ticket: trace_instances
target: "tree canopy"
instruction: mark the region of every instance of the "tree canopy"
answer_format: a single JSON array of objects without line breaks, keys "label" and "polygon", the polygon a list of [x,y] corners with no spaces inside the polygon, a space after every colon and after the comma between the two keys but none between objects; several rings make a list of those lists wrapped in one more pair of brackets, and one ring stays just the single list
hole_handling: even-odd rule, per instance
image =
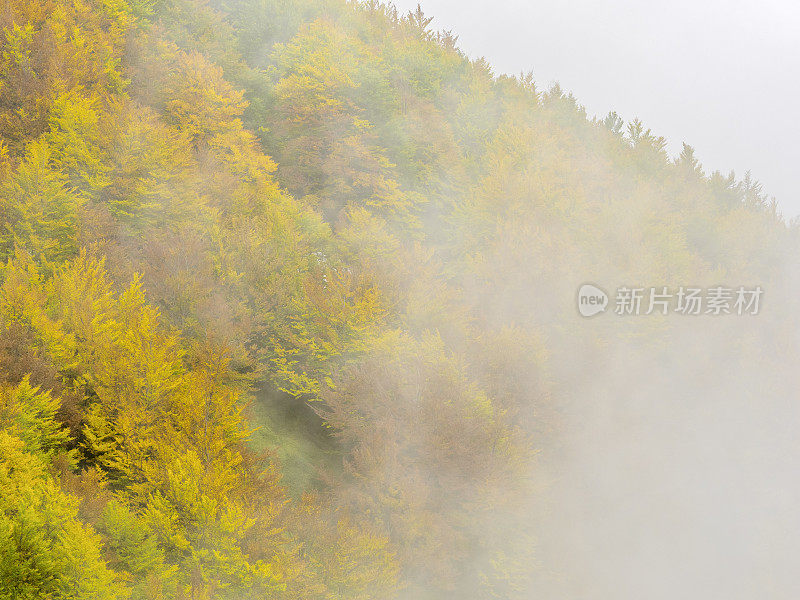
[{"label": "tree canopy", "polygon": [[[569,367],[595,368],[601,363],[593,349],[619,343],[655,358],[664,355],[663,339],[683,339],[686,321],[650,319],[644,328],[612,328],[577,321],[573,300],[582,273],[604,273],[611,283],[774,284],[776,304],[797,302],[778,290],[797,254],[797,226],[786,222],[749,173],[744,179],[704,171],[691,146],[671,159],[664,140],[637,120],[590,118],[573,96],[556,87],[541,90],[530,75],[496,76],[484,60],[470,60],[458,48],[454,34],[433,31],[422,10],[402,16],[394,7],[373,0],[6,0],[0,13],[0,599],[358,599],[528,598],[541,582],[557,576],[537,552],[537,525],[544,519],[548,450],[559,446],[562,410],[582,392]],[[776,332],[798,323],[769,320],[769,327],[719,331],[708,352],[727,352],[742,378],[773,345]],[[797,356],[797,339],[779,335],[783,358]],[[789,359],[772,365],[775,383],[792,372]]]}]

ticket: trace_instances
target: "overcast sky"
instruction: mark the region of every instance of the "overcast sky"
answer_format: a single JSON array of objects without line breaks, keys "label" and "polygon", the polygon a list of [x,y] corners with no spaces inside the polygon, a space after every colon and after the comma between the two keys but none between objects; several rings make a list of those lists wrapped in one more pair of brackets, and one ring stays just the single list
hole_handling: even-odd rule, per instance
[{"label": "overcast sky", "polygon": [[[420,3],[436,29],[449,29],[459,36],[459,46],[472,58],[483,56],[501,73],[517,74],[531,69],[541,88],[557,80],[565,90],[572,91],[591,116],[615,110],[627,121],[637,117],[656,134],[668,139],[670,154],[676,155],[684,141],[694,147],[707,172],[719,169],[726,174],[732,169],[740,179],[748,169],[778,201],[785,216],[800,216],[800,187],[797,183],[800,160],[800,3],[793,0],[670,0],[665,2],[634,0],[424,0]],[[394,4],[403,12],[416,7],[417,1],[397,0]]]}]

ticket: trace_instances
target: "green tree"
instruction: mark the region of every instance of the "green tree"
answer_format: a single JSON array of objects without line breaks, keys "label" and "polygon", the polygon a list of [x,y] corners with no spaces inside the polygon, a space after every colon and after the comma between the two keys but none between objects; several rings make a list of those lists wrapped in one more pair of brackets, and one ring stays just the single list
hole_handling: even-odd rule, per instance
[{"label": "green tree", "polygon": [[58,597],[93,600],[124,598],[127,591],[116,576],[104,563],[100,538],[91,528],[77,520],[77,500],[63,493],[47,470],[43,459],[26,451],[24,441],[0,430],[0,598],[11,600],[35,600]]}]

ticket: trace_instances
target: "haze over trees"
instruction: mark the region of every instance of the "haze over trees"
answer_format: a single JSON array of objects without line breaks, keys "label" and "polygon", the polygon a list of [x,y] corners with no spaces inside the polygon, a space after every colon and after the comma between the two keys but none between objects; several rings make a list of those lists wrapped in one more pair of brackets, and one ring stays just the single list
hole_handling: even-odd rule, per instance
[{"label": "haze over trees", "polygon": [[[404,15],[379,2],[288,0],[4,0],[0,22],[0,599],[391,599],[533,598],[566,576],[549,552],[560,460],[575,409],[615,396],[626,369],[661,364],[647,376],[685,402],[713,376],[726,374],[715,393],[738,393],[735,403],[796,395],[797,319],[797,235],[753,179],[704,172],[689,145],[676,159],[667,155],[664,141],[638,120],[589,119],[577,100],[557,87],[542,91],[530,75],[496,77],[487,62],[466,60],[451,32],[434,32],[422,11]],[[695,323],[673,318],[582,321],[575,311],[574,292],[584,279],[603,276],[602,285],[763,285],[776,308],[754,319],[714,320],[708,338],[694,339]],[[615,373],[608,358],[622,347],[625,354]]]}]

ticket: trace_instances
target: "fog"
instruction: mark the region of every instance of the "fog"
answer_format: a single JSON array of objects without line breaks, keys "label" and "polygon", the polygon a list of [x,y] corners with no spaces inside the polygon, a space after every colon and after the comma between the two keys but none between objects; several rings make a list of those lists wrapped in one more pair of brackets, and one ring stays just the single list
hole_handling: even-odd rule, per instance
[{"label": "fog", "polygon": [[[58,100],[11,150],[0,144],[7,235],[0,293],[0,374],[65,392],[63,425],[74,430],[76,466],[63,465],[63,489],[86,501],[81,516],[100,533],[87,539],[99,571],[122,582],[107,598],[347,600],[792,600],[800,598],[800,402],[800,218],[795,181],[799,55],[794,50],[800,11],[787,3],[689,3],[468,1],[426,0],[421,14],[403,18],[381,2],[339,0],[164,1],[127,36],[105,43],[119,53],[121,87],[102,102],[82,89],[111,64],[104,53],[66,95],[60,66],[74,50],[63,42],[46,92]],[[11,71],[35,91],[42,80],[18,51]],[[684,287],[703,293],[696,314],[681,314]],[[433,28],[453,31],[466,55],[489,60],[470,64]],[[762,291],[759,305],[735,305],[737,288]],[[97,38],[114,28],[78,14]],[[631,287],[644,292],[639,310],[624,309]],[[722,313],[713,311],[714,289],[731,293]],[[662,313],[647,302],[655,289],[668,297]],[[51,30],[41,26],[34,43],[47,49]],[[26,111],[14,109],[0,123],[11,127]],[[711,170],[736,171],[737,178],[705,177]],[[44,103],[32,92],[23,107]],[[581,289],[593,299],[582,311]]]},{"label": "fog", "polygon": [[[609,312],[587,319],[562,310],[580,284],[593,281],[611,292],[620,285],[660,285],[662,281],[625,281],[612,248],[603,248],[577,272],[573,263],[551,281],[538,272],[498,275],[490,306],[498,322],[561,323],[548,331],[559,426],[554,436],[542,441],[534,478],[542,482],[530,499],[529,513],[536,538],[537,572],[527,598],[638,600],[796,598],[800,593],[800,577],[793,563],[800,548],[800,488],[796,481],[800,456],[796,375],[780,364],[797,362],[798,264],[787,244],[783,263],[770,272],[732,268],[719,274],[729,281],[758,279],[765,287],[765,314],[722,321],[706,316],[687,321],[678,316],[624,318]],[[637,3],[624,1],[541,3],[501,0],[492,4],[431,0],[421,4],[436,29],[453,30],[469,57],[485,57],[499,74],[532,71],[541,89],[556,81],[574,94],[590,115],[616,110],[626,121],[637,117],[669,142],[670,154],[678,154],[682,141],[694,146],[706,172],[735,170],[739,178],[749,169],[787,217],[800,214],[794,174],[800,128],[794,114],[800,81],[789,74],[800,71],[796,34],[800,23],[800,9],[789,3]],[[646,216],[614,225],[620,237],[646,228]],[[642,258],[640,273],[659,268]],[[720,250],[726,261],[734,256],[733,246]],[[532,393],[529,411],[542,413]],[[417,2],[397,2],[399,9],[413,9]],[[570,264],[564,256],[553,256],[553,264]],[[687,277],[709,277],[689,269]],[[496,261],[498,270],[514,261]],[[628,266],[625,278],[638,271]]]},{"label": "fog", "polygon": [[[680,0],[665,3],[637,2],[630,0],[569,0],[562,2],[529,2],[525,0],[499,0],[489,3],[472,0],[425,0],[420,4],[427,15],[434,17],[433,28],[451,30],[459,36],[459,45],[470,57],[485,57],[499,73],[517,74],[531,70],[542,87],[557,80],[565,90],[572,91],[589,113],[603,116],[613,109],[627,121],[637,117],[657,134],[667,138],[672,155],[679,153],[683,141],[694,147],[707,172],[734,170],[740,179],[748,169],[778,201],[785,216],[800,216],[800,198],[796,190],[796,171],[800,156],[796,141],[800,136],[796,100],[800,93],[800,43],[800,6],[788,0],[769,0],[759,3],[717,0]],[[394,4],[403,11],[417,7],[415,0],[400,0]]]}]

